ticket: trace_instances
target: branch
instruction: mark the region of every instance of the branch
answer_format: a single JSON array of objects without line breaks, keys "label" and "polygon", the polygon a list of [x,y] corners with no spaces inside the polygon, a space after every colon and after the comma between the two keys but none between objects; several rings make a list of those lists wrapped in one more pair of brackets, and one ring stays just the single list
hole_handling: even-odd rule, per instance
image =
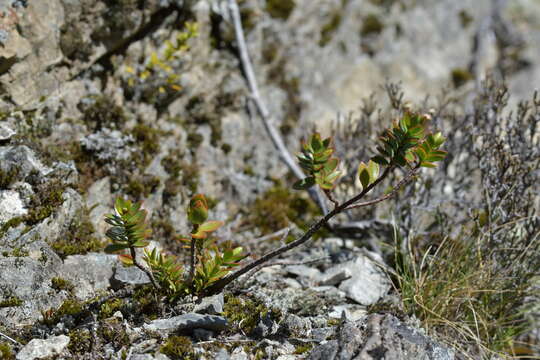
[{"label": "branch", "polygon": [[160,290],[161,290],[161,288],[157,283],[151,271],[150,271],[146,268],[137,262],[137,258],[136,257],[137,255],[134,247],[130,247],[130,253],[133,260],[133,265],[140,269],[142,271],[147,275],[155,289]]},{"label": "branch", "polygon": [[276,257],[292,249],[301,245],[310,239],[319,229],[328,224],[328,223],[333,217],[346,210],[351,205],[357,202],[376,186],[385,179],[393,168],[393,166],[388,166],[379,178],[362,190],[359,194],[345,202],[328,213],[310,228],[298,239],[290,243],[268,253],[257,259],[249,263],[242,268],[217,281],[211,286],[205,290],[205,295],[210,295],[218,293],[226,286],[230,283],[258,266],[267,262],[271,259]]},{"label": "branch", "polygon": [[[279,153],[280,157],[298,179],[302,179],[306,176],[295,161],[293,157],[287,149],[280,134],[270,121],[270,114],[265,104],[261,98],[246,43],[242,26],[240,12],[236,0],[228,0],[228,4],[235,30],[236,39],[241,62],[251,94],[253,100],[261,117],[264,127],[274,146]],[[320,192],[315,187],[309,190],[310,195],[317,203],[324,214],[329,213],[325,202]]]},{"label": "branch", "polygon": [[1,336],[9,340],[18,345],[22,345],[20,343],[8,336],[0,332],[0,336]]},{"label": "branch", "polygon": [[413,179],[417,172],[417,167],[412,170],[392,188],[391,192],[385,195],[380,197],[373,200],[351,205],[345,209],[348,210],[362,207],[369,206],[376,204],[391,198],[407,183]]}]

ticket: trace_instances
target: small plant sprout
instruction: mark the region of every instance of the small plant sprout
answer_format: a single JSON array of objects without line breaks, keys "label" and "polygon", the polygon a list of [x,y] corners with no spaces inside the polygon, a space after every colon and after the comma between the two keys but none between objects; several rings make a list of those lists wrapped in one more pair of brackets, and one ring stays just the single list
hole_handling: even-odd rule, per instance
[{"label": "small plant sprout", "polygon": [[[241,247],[234,247],[228,243],[218,246],[208,239],[210,234],[224,224],[220,221],[208,220],[208,203],[201,193],[192,197],[187,210],[187,217],[192,226],[191,235],[179,237],[190,251],[190,263],[186,273],[173,256],[161,254],[157,250],[145,251],[144,259],[150,270],[137,263],[135,248],[148,246],[146,239],[149,233],[145,225],[146,212],[140,209],[141,205],[126,200],[118,199],[115,206],[116,214],[107,216],[106,222],[114,226],[107,231],[107,236],[114,242],[105,248],[107,252],[129,250],[129,254],[119,254],[119,259],[128,266],[135,265],[147,273],[156,289],[161,290],[170,298],[191,294],[206,296],[221,292],[230,283],[251,270],[286,252],[306,242],[322,227],[328,224],[333,217],[347,210],[376,204],[390,198],[404,185],[415,177],[420,167],[436,167],[435,163],[444,159],[447,153],[440,149],[445,140],[441,133],[429,133],[426,128],[430,117],[407,110],[380,137],[376,155],[367,162],[360,162],[357,172],[362,189],[358,194],[340,204],[331,194],[340,177],[339,159],[333,156],[332,138],[322,139],[320,134],[315,133],[302,146],[302,150],[297,156],[300,165],[307,173],[306,177],[296,182],[293,187],[299,190],[306,190],[317,185],[334,205],[333,209],[315,223],[299,238],[252,261],[232,272],[246,256]],[[360,202],[365,196],[385,179],[395,167],[406,170],[406,175],[385,194],[368,201]]]}]

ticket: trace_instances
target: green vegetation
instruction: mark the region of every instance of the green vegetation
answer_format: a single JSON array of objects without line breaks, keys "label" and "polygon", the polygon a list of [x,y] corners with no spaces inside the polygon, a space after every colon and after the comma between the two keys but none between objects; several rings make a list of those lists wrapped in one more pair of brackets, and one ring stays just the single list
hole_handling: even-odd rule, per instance
[{"label": "green vegetation", "polygon": [[0,358],[6,360],[15,360],[15,354],[12,350],[10,345],[6,342],[0,342]]},{"label": "green vegetation", "polygon": [[319,46],[323,47],[330,42],[335,32],[340,26],[342,20],[341,11],[335,11],[332,15],[329,21],[325,24],[323,26],[321,30],[321,37],[319,41]]},{"label": "green vegetation", "polygon": [[473,79],[473,76],[468,70],[460,68],[457,68],[452,70],[451,74],[451,78],[454,86],[456,88],[460,87],[469,81]]},{"label": "green vegetation", "polygon": [[190,338],[183,336],[175,336],[173,335],[168,338],[164,345],[160,348],[160,352],[168,356],[174,360],[195,360],[196,356]]},{"label": "green vegetation", "polygon": [[241,246],[234,248],[229,244],[224,244],[219,247],[208,241],[209,235],[224,224],[220,221],[207,221],[209,205],[206,199],[201,193],[192,197],[187,212],[188,219],[193,226],[193,230],[189,237],[180,237],[179,241],[189,244],[190,250],[190,264],[188,277],[184,279],[182,267],[178,264],[175,256],[158,252],[155,248],[151,251],[145,249],[143,258],[150,270],[138,263],[135,248],[144,248],[150,244],[146,240],[151,230],[146,228],[145,220],[147,213],[141,207],[140,203],[134,204],[130,201],[118,198],[115,204],[115,214],[107,215],[106,222],[113,226],[105,233],[113,242],[106,247],[105,252],[113,253],[128,250],[130,253],[122,253],[117,257],[125,266],[136,266],[147,274],[155,289],[167,295],[170,300],[189,294],[202,294],[209,286],[229,273],[244,257]]},{"label": "green vegetation", "polygon": [[384,25],[376,14],[369,14],[363,19],[362,26],[360,32],[361,35],[364,36],[375,34],[376,35],[381,33],[384,28]]},{"label": "green vegetation", "polygon": [[89,218],[87,209],[82,208],[73,218],[73,219],[64,235],[52,243],[51,246],[56,253],[63,259],[70,255],[81,254],[85,254],[89,252],[96,252],[102,249],[103,245],[102,241],[94,237],[95,230]]},{"label": "green vegetation", "polygon": [[279,311],[270,309],[263,304],[246,297],[235,297],[230,295],[226,295],[223,311],[223,314],[233,326],[233,328],[240,330],[246,334],[251,334],[260,320],[270,314],[270,315],[274,320],[279,321],[282,315]]},{"label": "green vegetation", "polygon": [[69,281],[59,277],[55,277],[51,279],[51,287],[56,290],[60,291],[64,290],[70,292],[74,289],[74,285]]},{"label": "green vegetation", "polygon": [[16,296],[11,296],[1,301],[0,302],[0,308],[11,307],[17,307],[22,305],[23,304],[23,300],[22,300]]},{"label": "green vegetation", "polygon": [[294,0],[266,0],[266,10],[270,15],[271,17],[283,20],[287,20],[294,9],[296,4]]},{"label": "green vegetation", "polygon": [[82,354],[90,352],[92,349],[92,344],[93,342],[91,332],[87,329],[77,329],[69,332],[70,341],[68,345],[68,349],[72,352],[76,354]]}]

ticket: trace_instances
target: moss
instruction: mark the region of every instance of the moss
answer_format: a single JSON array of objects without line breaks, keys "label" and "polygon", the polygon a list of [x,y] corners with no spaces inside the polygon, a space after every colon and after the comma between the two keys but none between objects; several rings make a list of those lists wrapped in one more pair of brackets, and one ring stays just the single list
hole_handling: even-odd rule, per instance
[{"label": "moss", "polygon": [[11,253],[11,256],[16,257],[27,257],[29,254],[29,252],[25,250],[24,250],[20,247],[16,247],[18,248],[14,248]]},{"label": "moss", "polygon": [[248,176],[255,176],[255,173],[252,167],[248,165],[246,165],[245,167],[244,165],[243,173]]},{"label": "moss", "polygon": [[195,132],[189,132],[187,136],[187,145],[189,149],[193,152],[201,145],[204,139],[202,135]]},{"label": "moss", "polygon": [[460,68],[454,68],[451,73],[451,77],[454,87],[456,88],[460,87],[469,81],[473,79],[473,75],[466,69]]},{"label": "moss", "polygon": [[125,346],[128,347],[131,343],[128,335],[121,322],[116,319],[106,320],[99,328],[98,331],[98,335],[108,343],[112,343],[115,349],[119,349]]},{"label": "moss", "polygon": [[259,198],[255,202],[249,209],[250,219],[251,223],[260,229],[263,234],[271,233],[289,226],[291,222],[303,229],[307,229],[309,221],[311,217],[320,213],[316,205],[303,197],[301,193],[291,193],[289,189],[276,185],[270,189]]},{"label": "moss", "polygon": [[369,14],[363,19],[362,26],[360,32],[361,35],[364,36],[375,34],[380,34],[384,28],[384,24],[382,23],[377,15],[373,14]]},{"label": "moss", "polygon": [[88,209],[83,208],[75,215],[64,235],[60,237],[50,245],[54,251],[63,259],[70,255],[83,254],[100,251],[103,247],[103,242],[94,236],[95,230],[89,218]]},{"label": "moss", "polygon": [[461,10],[458,14],[461,24],[463,28],[467,28],[474,20],[474,17],[469,14],[466,10]]},{"label": "moss", "polygon": [[54,181],[37,185],[33,189],[37,192],[31,197],[28,214],[23,218],[28,225],[33,225],[38,223],[52,215],[53,212],[60,206],[61,206],[64,200],[62,196],[66,186],[59,181]]},{"label": "moss", "polygon": [[226,295],[223,311],[223,314],[232,325],[233,323],[233,327],[249,335],[252,333],[261,318],[265,317],[270,314],[272,318],[279,321],[282,315],[280,311],[276,309],[270,309],[261,303],[258,303],[251,299],[246,297],[235,297],[230,295]]},{"label": "moss", "polygon": [[52,326],[56,324],[65,316],[70,316],[77,320],[81,319],[84,314],[84,308],[85,304],[79,300],[73,299],[66,299],[63,303],[58,309],[51,309],[42,312],[43,319],[42,322],[47,325]]},{"label": "moss", "polygon": [[142,153],[145,163],[145,165],[149,163],[152,158],[158,153],[160,148],[159,141],[160,136],[164,134],[162,132],[151,127],[143,124],[137,124],[131,131],[131,133],[137,142],[141,149]]},{"label": "moss", "polygon": [[103,128],[117,129],[121,129],[127,120],[123,109],[114,103],[111,97],[103,95],[93,96],[86,99],[80,106],[83,110],[83,121],[91,128],[95,131],[97,131]]},{"label": "moss", "polygon": [[5,171],[0,168],[0,189],[6,189],[17,180],[20,172],[20,169],[17,167],[13,167],[6,171]]},{"label": "moss", "polygon": [[101,305],[99,315],[98,313],[98,318],[101,319],[105,319],[110,317],[117,311],[118,311],[123,308],[125,304],[124,303],[121,299],[110,299]]},{"label": "moss", "polygon": [[341,321],[340,320],[340,319],[333,318],[329,318],[327,321],[327,326],[331,327],[339,325]]},{"label": "moss", "polygon": [[232,146],[230,144],[226,143],[222,144],[221,147],[222,151],[226,154],[229,154],[232,149]]},{"label": "moss", "polygon": [[311,344],[303,344],[305,345],[300,345],[296,346],[294,353],[294,354],[301,355],[299,354],[304,354],[312,350],[313,349],[313,345]]},{"label": "moss", "polygon": [[156,190],[160,183],[160,179],[158,177],[149,175],[145,175],[141,180],[134,179],[129,181],[124,191],[126,194],[131,196],[137,200],[140,200],[147,197]]},{"label": "moss", "polygon": [[0,342],[0,358],[4,360],[15,360],[15,355],[11,348],[11,347],[8,343],[4,342]]},{"label": "moss", "polygon": [[78,354],[82,354],[90,352],[92,349],[92,337],[90,331],[87,329],[77,329],[69,332],[70,341],[68,345],[68,349],[73,353]]},{"label": "moss", "polygon": [[51,279],[51,287],[56,290],[59,291],[66,291],[70,292],[74,289],[74,285],[69,281],[59,277],[55,277]]},{"label": "moss", "polygon": [[159,303],[154,293],[154,290],[151,285],[144,285],[135,289],[132,298],[135,302],[134,306],[142,316],[146,319],[153,320],[157,318],[160,312],[160,308]]},{"label": "moss", "polygon": [[7,221],[0,229],[0,238],[11,228],[17,227],[22,223],[24,222],[24,217],[16,217]]},{"label": "moss", "polygon": [[193,348],[191,340],[187,337],[183,336],[170,336],[165,343],[160,349],[160,352],[168,356],[174,360],[192,360],[196,359],[196,355]]},{"label": "moss", "polygon": [[1,301],[0,302],[0,308],[9,307],[17,307],[22,305],[23,304],[23,300],[22,300],[16,296],[11,296],[6,299]]},{"label": "moss", "polygon": [[266,10],[271,17],[284,20],[287,20],[294,9],[296,4],[294,0],[266,0]]},{"label": "moss", "polygon": [[324,24],[321,30],[321,37],[319,43],[320,46],[323,47],[330,42],[335,32],[339,27],[341,23],[342,19],[340,11],[335,11],[328,22]]}]

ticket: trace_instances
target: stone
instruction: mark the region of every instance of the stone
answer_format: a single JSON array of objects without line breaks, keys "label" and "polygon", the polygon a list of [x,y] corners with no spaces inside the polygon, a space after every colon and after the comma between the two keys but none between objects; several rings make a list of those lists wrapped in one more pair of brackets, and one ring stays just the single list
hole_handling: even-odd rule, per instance
[{"label": "stone", "polygon": [[61,354],[66,348],[70,341],[70,337],[63,335],[52,337],[44,340],[40,339],[33,339],[27,344],[17,353],[16,358],[18,360],[26,360],[43,359],[52,356]]},{"label": "stone", "polygon": [[193,311],[197,313],[214,315],[223,313],[224,300],[223,293],[222,293],[208,297],[206,297],[201,300],[201,303],[196,305]]},{"label": "stone", "polygon": [[16,136],[16,131],[6,124],[0,123],[0,142],[2,142],[9,141],[15,134]]},{"label": "stone", "polygon": [[117,161],[129,159],[132,151],[128,145],[135,140],[131,135],[125,135],[117,130],[112,130],[105,128],[96,133],[92,134],[85,138],[81,139],[81,145],[88,151],[93,152],[97,158],[104,161],[117,160]]},{"label": "stone", "polygon": [[155,320],[143,326],[146,330],[156,331],[167,334],[177,331],[199,329],[204,329],[214,331],[221,331],[225,329],[227,325],[227,321],[224,317],[212,315],[204,315],[193,313],[189,313],[169,318]]},{"label": "stone", "polygon": [[346,266],[337,266],[329,269],[319,276],[319,285],[336,285],[349,278],[352,276],[351,269]]},{"label": "stone", "polygon": [[307,319],[290,313],[285,315],[280,323],[280,332],[289,336],[297,338],[306,338],[310,336],[312,331],[311,322]]},{"label": "stone", "polygon": [[25,207],[23,202],[20,197],[18,191],[4,190],[0,192],[0,225],[4,224],[8,221],[14,218],[19,217],[26,215],[28,211]]},{"label": "stone", "polygon": [[76,285],[73,290],[76,297],[80,300],[87,300],[95,296],[96,292],[107,290],[110,286],[110,281],[113,276],[115,266],[119,265],[116,255],[101,254],[93,253],[84,255],[75,255],[69,256],[65,259],[59,274],[62,277]]},{"label": "stone", "polygon": [[365,256],[359,254],[356,260],[341,265],[347,268],[352,275],[350,279],[343,281],[339,287],[339,289],[345,292],[349,298],[362,305],[370,305],[376,302],[387,293],[390,288],[390,281],[384,272],[374,263]]},{"label": "stone", "polygon": [[353,359],[368,360],[378,360],[383,358],[387,360],[417,359],[422,360],[451,360],[455,359],[454,351],[436,342],[415,329],[403,323],[391,315],[372,314],[357,322],[353,322],[346,320],[338,326],[337,339],[329,341],[314,348],[306,359],[311,360],[349,360]]},{"label": "stone", "polygon": [[127,285],[139,285],[146,284],[150,283],[150,279],[148,278],[147,274],[138,268],[134,266],[127,267],[122,265],[118,263],[115,269],[114,274],[112,281],[115,288],[120,288]]}]

